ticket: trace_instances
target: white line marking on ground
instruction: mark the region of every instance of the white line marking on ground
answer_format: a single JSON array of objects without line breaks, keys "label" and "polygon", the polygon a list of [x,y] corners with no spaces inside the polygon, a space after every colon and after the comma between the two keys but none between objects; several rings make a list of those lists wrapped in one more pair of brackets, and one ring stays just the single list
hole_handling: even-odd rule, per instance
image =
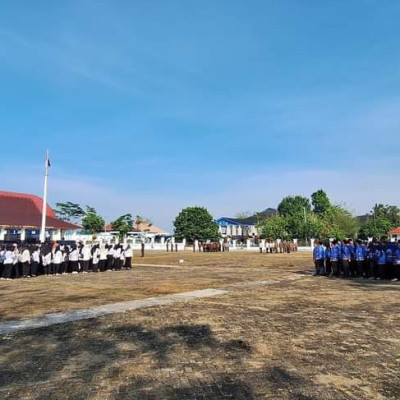
[{"label": "white line marking on ground", "polygon": [[78,310],[54,313],[32,318],[7,321],[0,324],[0,335],[6,335],[17,331],[30,330],[60,324],[82,320],[96,318],[106,315],[150,307],[169,305],[176,303],[227,294],[234,291],[253,287],[271,285],[286,281],[291,281],[305,277],[303,276],[284,276],[279,279],[272,279],[263,281],[247,282],[243,282],[231,285],[223,289],[206,289],[187,292],[123,302],[114,303]]},{"label": "white line marking on ground", "polygon": [[138,263],[134,263],[133,265],[132,263],[132,268],[137,266],[142,267],[150,267],[167,268],[175,268],[182,267],[182,265],[171,265],[153,264],[147,264],[143,263],[139,264]]},{"label": "white line marking on ground", "polygon": [[39,317],[9,321],[0,324],[0,334],[4,335],[23,330],[28,330],[81,320],[101,317],[101,316],[149,307],[168,305],[180,302],[220,295],[228,293],[226,290],[210,289],[200,290],[163,296],[131,301],[115,303],[94,307],[87,309],[77,310],[48,314]]}]

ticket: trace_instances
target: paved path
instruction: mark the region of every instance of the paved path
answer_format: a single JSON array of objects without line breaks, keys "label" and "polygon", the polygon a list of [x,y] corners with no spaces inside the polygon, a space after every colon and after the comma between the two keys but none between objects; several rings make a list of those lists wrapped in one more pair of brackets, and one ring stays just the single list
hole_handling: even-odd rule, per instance
[{"label": "paved path", "polygon": [[137,263],[133,263],[132,266],[132,268],[137,267],[149,267],[166,268],[174,268],[181,267],[184,265],[169,265],[155,264]]},{"label": "paved path", "polygon": [[233,291],[250,289],[249,288],[276,284],[285,281],[292,281],[303,277],[299,275],[284,276],[279,279],[272,279],[263,281],[243,282],[231,285],[226,288],[220,289],[206,289],[143,299],[109,304],[78,310],[54,313],[32,318],[21,319],[8,321],[0,324],[0,335],[4,335],[23,330],[30,330],[65,323],[94,318],[116,313],[157,306],[162,306],[202,298],[223,295]]},{"label": "paved path", "polygon": [[158,306],[167,305],[190,300],[220,295],[228,293],[227,291],[214,289],[199,290],[181,293],[138,300],[115,303],[94,307],[86,309],[48,314],[39,317],[9,321],[0,324],[0,334],[9,334],[17,331],[34,329],[58,324],[99,317],[110,314],[123,312],[143,308]]}]

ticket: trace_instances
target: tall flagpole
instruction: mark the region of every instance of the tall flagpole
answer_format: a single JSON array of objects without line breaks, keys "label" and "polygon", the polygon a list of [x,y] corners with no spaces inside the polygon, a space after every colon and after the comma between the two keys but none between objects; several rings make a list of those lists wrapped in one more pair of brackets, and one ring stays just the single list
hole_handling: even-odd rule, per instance
[{"label": "tall flagpole", "polygon": [[45,230],[46,226],[47,206],[47,194],[48,178],[49,158],[48,149],[46,152],[45,169],[44,190],[43,198],[42,213],[42,217],[40,235],[40,242],[43,243],[45,242],[46,238]]}]

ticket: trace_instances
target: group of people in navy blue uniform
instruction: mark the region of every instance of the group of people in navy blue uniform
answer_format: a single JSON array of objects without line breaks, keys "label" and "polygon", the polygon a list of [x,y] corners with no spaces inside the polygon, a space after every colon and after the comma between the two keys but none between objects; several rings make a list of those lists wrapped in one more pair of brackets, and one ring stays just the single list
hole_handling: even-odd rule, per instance
[{"label": "group of people in navy blue uniform", "polygon": [[368,243],[358,240],[347,239],[349,240],[335,240],[326,242],[316,241],[313,252],[313,256],[315,267],[315,276],[321,276],[349,278],[361,278],[375,280],[381,280],[386,279],[395,282],[400,280],[400,242],[389,243],[381,242],[375,239]]}]

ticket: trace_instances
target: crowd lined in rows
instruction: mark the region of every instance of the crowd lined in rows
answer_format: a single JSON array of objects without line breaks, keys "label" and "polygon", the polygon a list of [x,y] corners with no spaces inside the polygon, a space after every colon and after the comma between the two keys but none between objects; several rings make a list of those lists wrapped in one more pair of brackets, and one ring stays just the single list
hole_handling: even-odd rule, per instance
[{"label": "crowd lined in rows", "polygon": [[114,270],[131,269],[133,253],[133,251],[130,245],[84,244],[81,243],[69,245],[65,244],[58,244],[57,242],[52,244],[33,245],[25,244],[18,245],[12,244],[3,245],[0,249],[0,275],[1,279],[8,279],[27,278],[34,277],[38,275],[60,275],[69,273],[76,274],[80,273],[112,271]]},{"label": "crowd lined in rows", "polygon": [[400,241],[395,243],[385,243],[374,240],[368,243],[363,242],[359,240],[354,241],[350,239],[342,241],[338,240],[325,243],[316,241],[313,252],[313,256],[315,265],[315,275],[349,278],[354,277],[379,280],[384,279],[389,279],[393,281],[400,281]]},{"label": "crowd lined in rows", "polygon": [[264,242],[260,240],[259,243],[260,252],[262,253],[264,251],[267,253],[286,253],[297,252],[298,250],[298,244],[294,242],[288,241],[268,241],[268,240]]}]

